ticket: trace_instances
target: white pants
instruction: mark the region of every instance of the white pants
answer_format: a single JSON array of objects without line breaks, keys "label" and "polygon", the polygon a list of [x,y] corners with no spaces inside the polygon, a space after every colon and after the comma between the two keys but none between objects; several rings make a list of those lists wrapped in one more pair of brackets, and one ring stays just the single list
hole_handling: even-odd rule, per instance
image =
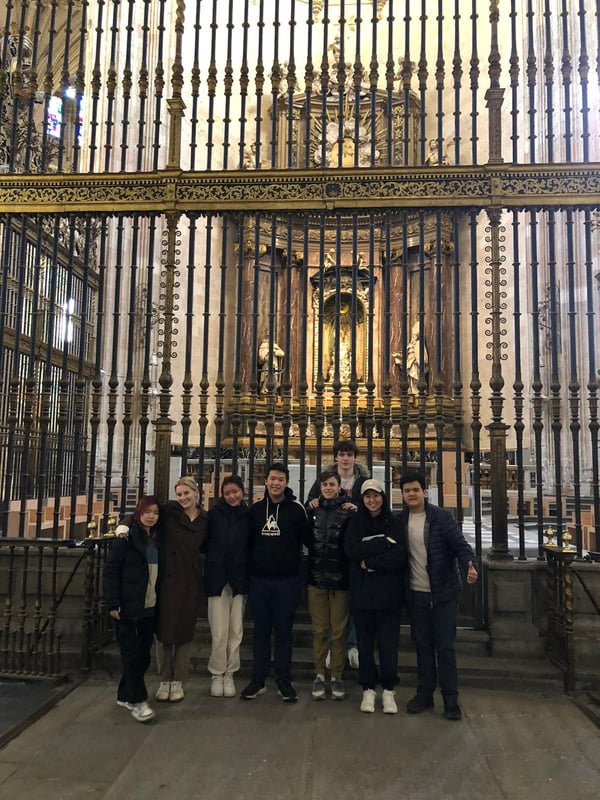
[{"label": "white pants", "polygon": [[243,620],[246,597],[240,594],[233,596],[231,587],[228,583],[224,588],[220,596],[213,596],[208,598],[208,618],[211,631],[212,641],[211,653],[208,663],[208,669],[211,674],[218,675],[237,672],[240,667],[240,657],[239,653],[243,635]]}]

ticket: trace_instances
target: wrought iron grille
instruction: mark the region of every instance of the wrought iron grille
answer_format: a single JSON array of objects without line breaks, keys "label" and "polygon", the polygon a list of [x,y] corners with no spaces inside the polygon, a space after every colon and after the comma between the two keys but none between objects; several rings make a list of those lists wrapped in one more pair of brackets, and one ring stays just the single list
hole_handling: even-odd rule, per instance
[{"label": "wrought iron grille", "polygon": [[559,540],[571,525],[579,549],[600,549],[600,491],[598,453],[600,110],[599,8],[597,2],[439,2],[255,0],[23,2],[5,4],[0,81],[0,182],[2,274],[0,290],[0,468],[3,535],[81,536],[88,522],[126,508],[139,493],[152,489],[164,497],[179,473],[196,473],[208,504],[226,470],[242,472],[251,496],[260,490],[264,463],[277,456],[292,464],[301,496],[339,437],[354,437],[367,464],[381,475],[393,497],[399,476],[410,464],[426,471],[438,500],[472,521],[480,554],[485,527],[493,530],[491,557],[527,557],[527,528],[533,528],[540,556],[544,526],[555,524]]}]

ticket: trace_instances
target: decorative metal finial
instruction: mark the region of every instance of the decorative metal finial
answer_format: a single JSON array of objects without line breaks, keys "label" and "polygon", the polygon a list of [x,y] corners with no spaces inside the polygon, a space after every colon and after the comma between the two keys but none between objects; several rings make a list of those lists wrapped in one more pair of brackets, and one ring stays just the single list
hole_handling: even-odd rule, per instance
[{"label": "decorative metal finial", "polygon": [[108,537],[115,537],[116,535],[115,531],[117,524],[117,518],[113,516],[110,516],[107,521],[107,530],[105,536]]},{"label": "decorative metal finial", "polygon": [[562,539],[563,543],[563,549],[562,547],[563,552],[570,552],[576,549],[572,544],[571,546],[572,535],[567,530],[563,535]]},{"label": "decorative metal finial", "polygon": [[550,526],[545,529],[545,535],[547,539],[546,546],[552,548],[557,546],[553,541],[555,533],[553,529]]},{"label": "decorative metal finial", "polygon": [[92,521],[87,524],[88,538],[92,539],[97,538],[98,538],[97,531],[97,523],[94,521]]}]

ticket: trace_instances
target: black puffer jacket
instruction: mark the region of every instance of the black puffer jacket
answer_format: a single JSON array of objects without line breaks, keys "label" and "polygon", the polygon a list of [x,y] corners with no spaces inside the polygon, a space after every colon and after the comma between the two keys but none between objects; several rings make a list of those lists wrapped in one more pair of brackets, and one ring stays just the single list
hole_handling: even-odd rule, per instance
[{"label": "black puffer jacket", "polygon": [[[396,610],[403,607],[406,594],[405,590],[408,560],[408,552],[405,535],[400,519],[388,509],[387,502],[384,495],[384,505],[379,515],[373,519],[362,503],[349,523],[344,539],[344,549],[349,562],[350,594],[351,607],[366,610]],[[365,563],[366,569],[361,566],[361,561]],[[394,545],[389,539],[396,540]]]},{"label": "black puffer jacket", "polygon": [[348,501],[344,493],[330,500],[319,497],[319,506],[313,509],[307,506],[310,528],[310,543],[308,549],[308,584],[324,589],[337,590],[348,590],[348,563],[343,548],[343,535],[345,527],[355,512],[341,508]]},{"label": "black puffer jacket", "polygon": [[219,596],[226,584],[230,585],[234,595],[246,594],[248,590],[249,552],[249,517],[248,508],[245,503],[235,507],[230,506],[223,498],[218,498],[208,515],[208,525],[204,548],[206,555],[204,567],[204,587],[207,596]]},{"label": "black puffer jacket", "polygon": [[[135,521],[131,521],[128,538],[116,538],[112,543],[104,569],[104,594],[108,610],[120,609],[120,618],[134,620],[142,618],[148,614],[144,607],[149,574],[146,552],[148,537]],[[127,517],[122,524],[130,524]]]}]

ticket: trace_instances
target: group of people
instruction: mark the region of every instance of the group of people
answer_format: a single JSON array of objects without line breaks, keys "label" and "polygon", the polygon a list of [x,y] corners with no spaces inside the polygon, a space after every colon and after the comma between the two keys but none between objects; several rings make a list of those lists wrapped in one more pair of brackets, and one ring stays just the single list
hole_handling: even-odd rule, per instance
[{"label": "group of people", "polygon": [[425,478],[419,473],[406,473],[401,479],[403,510],[393,513],[383,486],[356,462],[357,448],[352,440],[343,440],[334,447],[335,462],[325,468],[310,491],[306,506],[297,501],[288,485],[289,473],[284,463],[272,463],[266,471],[264,498],[247,507],[243,482],[237,474],[224,477],[221,494],[207,514],[199,505],[198,485],[191,477],[180,478],[175,487],[176,500],[160,504],[153,496],[141,498],[132,516],[121,520],[104,569],[105,599],[116,626],[123,671],[117,693],[117,705],[130,709],[133,718],[143,723],[153,718],[145,682],[155,633],[157,641],[158,701],[182,701],[203,585],[208,599],[208,617],[212,639],[208,670],[211,675],[210,694],[215,697],[236,697],[235,673],[240,669],[240,649],[246,600],[251,612],[253,628],[253,659],[251,680],[239,694],[244,701],[263,695],[272,662],[278,694],[287,703],[299,699],[292,682],[293,625],[303,585],[303,552],[307,552],[307,596],[313,636],[314,679],[311,692],[313,700],[345,700],[344,672],[348,651],[348,633],[355,630],[358,659],[358,679],[363,691],[360,710],[369,714],[376,709],[378,684],[384,713],[395,714],[400,627],[403,610],[408,611],[417,658],[417,691],[405,709],[413,715],[434,707],[434,691],[440,686],[446,719],[460,720],[455,643],[461,568],[470,584],[478,579],[475,556],[451,513],[427,502]]}]

